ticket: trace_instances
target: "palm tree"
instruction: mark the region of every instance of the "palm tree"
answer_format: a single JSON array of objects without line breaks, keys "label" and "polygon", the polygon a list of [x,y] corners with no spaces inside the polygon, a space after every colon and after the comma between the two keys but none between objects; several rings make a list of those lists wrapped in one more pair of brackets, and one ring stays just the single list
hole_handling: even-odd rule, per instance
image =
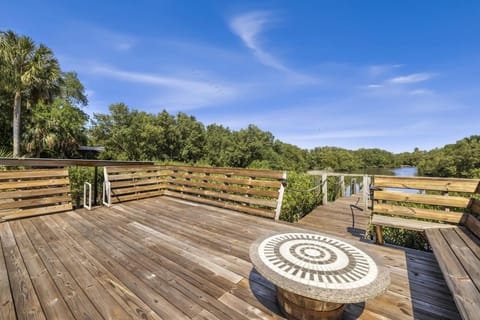
[{"label": "palm tree", "polygon": [[13,122],[13,156],[16,157],[20,156],[20,144],[21,114],[22,94],[35,89],[48,99],[48,92],[55,87],[58,82],[60,75],[60,68],[58,62],[50,49],[43,45],[36,46],[33,40],[26,36],[19,36],[10,30],[5,32],[0,32],[0,64],[3,80],[3,86],[14,93]]}]

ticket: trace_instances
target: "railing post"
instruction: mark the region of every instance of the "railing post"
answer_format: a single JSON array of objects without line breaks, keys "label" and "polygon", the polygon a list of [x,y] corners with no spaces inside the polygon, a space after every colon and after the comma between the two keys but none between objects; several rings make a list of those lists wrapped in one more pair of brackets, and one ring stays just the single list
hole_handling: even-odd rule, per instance
[{"label": "railing post", "polygon": [[328,188],[327,183],[328,179],[328,175],[324,173],[323,175],[322,173],[322,178],[321,182],[322,186],[322,205],[326,205],[328,202],[328,196],[327,198]]},{"label": "railing post", "polygon": [[368,203],[370,190],[369,189],[369,177],[368,175],[364,175],[363,178],[363,207],[366,212],[368,209]]},{"label": "railing post", "polygon": [[345,176],[342,175],[339,177],[340,181],[340,197],[345,197],[346,193],[345,180]]},{"label": "railing post", "polygon": [[282,181],[279,191],[279,194],[277,202],[277,206],[275,212],[274,220],[278,221],[281,213],[281,208],[282,206],[284,193],[285,189],[285,185],[287,177],[287,171],[283,172]]},{"label": "railing post", "polygon": [[350,196],[354,196],[352,195],[356,194],[356,178],[352,178],[350,184]]}]

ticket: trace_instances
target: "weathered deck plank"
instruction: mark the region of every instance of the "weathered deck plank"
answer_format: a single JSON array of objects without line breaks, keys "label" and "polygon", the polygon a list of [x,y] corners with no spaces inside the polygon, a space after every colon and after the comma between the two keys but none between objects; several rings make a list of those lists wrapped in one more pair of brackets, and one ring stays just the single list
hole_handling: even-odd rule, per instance
[{"label": "weathered deck plank", "polygon": [[[0,223],[0,269],[4,261],[7,273],[0,270],[0,290],[7,291],[5,308],[21,319],[33,310],[42,318],[55,319],[43,306],[54,293],[63,300],[62,308],[67,307],[62,318],[89,319],[283,319],[276,303],[274,286],[252,268],[249,259],[248,248],[255,239],[273,232],[312,229],[347,238],[388,267],[391,273],[392,284],[386,294],[367,302],[348,305],[345,312],[345,319],[458,319],[459,315],[435,259],[432,254],[356,241],[365,229],[368,215],[345,201],[341,207],[328,205],[325,216],[312,216],[303,224],[291,225],[227,210],[160,197],[114,205],[110,208],[98,208],[93,211],[82,210]],[[39,280],[46,283],[47,295],[38,290]],[[41,278],[32,278],[37,273]]]}]

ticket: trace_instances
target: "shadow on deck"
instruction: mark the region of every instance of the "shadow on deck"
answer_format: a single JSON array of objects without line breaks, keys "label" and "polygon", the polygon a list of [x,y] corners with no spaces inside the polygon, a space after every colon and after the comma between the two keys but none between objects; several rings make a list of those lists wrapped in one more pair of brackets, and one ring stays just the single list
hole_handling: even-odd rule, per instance
[{"label": "shadow on deck", "polygon": [[[360,196],[338,198],[334,203],[329,203],[325,206],[319,206],[300,220],[298,224],[310,229],[327,233],[353,241],[359,241],[355,244],[367,250],[381,261],[390,269],[392,280],[392,285],[386,294],[382,296],[367,302],[365,306],[365,312],[361,314],[360,318],[368,318],[370,311],[376,312],[372,318],[403,319],[461,319],[443,275],[433,253],[386,245],[379,246],[364,238],[369,221],[370,211],[366,211],[358,205],[364,202]],[[345,310],[355,318],[353,311],[358,309],[357,305],[349,305]]]},{"label": "shadow on deck", "polygon": [[227,210],[175,200],[164,196],[150,199],[121,203],[109,208],[98,208],[92,211],[82,210],[0,223],[0,312],[2,320],[30,317],[53,319],[281,319],[275,298],[275,287],[254,270],[249,260],[248,247],[257,238],[278,231],[294,231],[310,229],[346,238],[389,268],[391,273],[392,283],[387,293],[368,302],[348,305],[345,314],[345,319],[458,319],[459,315],[433,254],[411,250],[375,245],[362,240],[369,214],[345,201],[344,206],[320,207],[296,225],[276,222]]}]

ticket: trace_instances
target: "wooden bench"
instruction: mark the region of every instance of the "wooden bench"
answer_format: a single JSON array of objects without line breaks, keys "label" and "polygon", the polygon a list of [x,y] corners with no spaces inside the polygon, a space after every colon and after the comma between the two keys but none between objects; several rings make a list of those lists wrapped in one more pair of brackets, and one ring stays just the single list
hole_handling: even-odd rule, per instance
[{"label": "wooden bench", "polygon": [[46,169],[18,170],[0,171],[0,221],[65,211],[72,210],[72,202],[70,194],[70,183],[67,169]]},{"label": "wooden bench", "polygon": [[[455,179],[407,177],[375,176],[372,203],[372,211],[371,224],[375,226],[377,243],[383,243],[382,227],[392,227],[419,231],[424,232],[427,238],[453,296],[460,313],[464,319],[478,319],[480,311],[480,221],[470,213],[480,215],[480,201],[472,196],[480,193],[480,179]],[[399,188],[402,190],[393,190],[389,188]],[[409,193],[404,189],[414,190]],[[418,221],[416,218],[427,219]]]},{"label": "wooden bench", "polygon": [[280,213],[284,187],[283,182],[286,178],[286,173],[281,171],[263,170],[253,170],[233,168],[222,168],[179,166],[162,166],[120,167],[105,167],[105,197],[108,204],[157,196],[168,196],[186,200],[225,208],[256,215],[278,219]]}]

